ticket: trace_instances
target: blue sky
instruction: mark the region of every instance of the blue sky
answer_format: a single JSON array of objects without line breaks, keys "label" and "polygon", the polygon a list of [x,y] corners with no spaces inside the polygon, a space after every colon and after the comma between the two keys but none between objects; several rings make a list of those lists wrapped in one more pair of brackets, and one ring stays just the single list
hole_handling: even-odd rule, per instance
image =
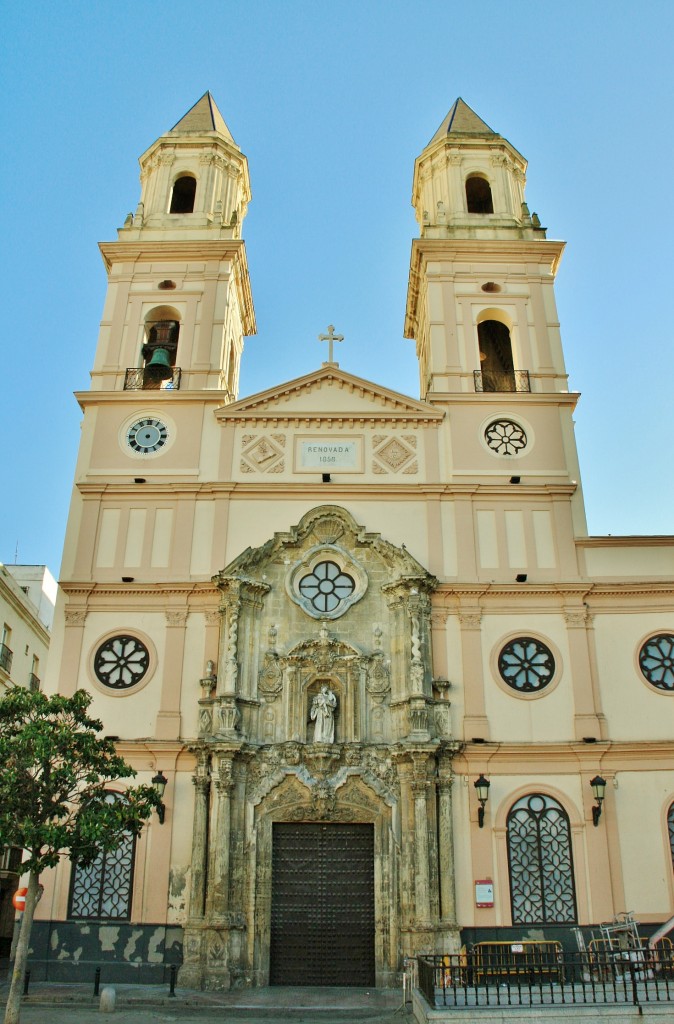
[{"label": "blue sky", "polygon": [[209,88],[250,164],[253,198],[244,227],[258,326],[244,353],[240,396],[312,370],[327,356],[315,338],[331,322],[347,337],[336,355],[344,369],[418,397],[418,379],[413,343],[402,338],[410,242],[417,232],[410,202],[413,163],[458,95],[529,159],[527,198],[553,236],[569,242],[558,277],[557,295],[571,389],[582,391],[576,427],[590,534],[674,533],[674,455],[667,425],[671,416],[673,183],[674,135],[672,128],[674,5],[670,2],[481,2],[374,0],[247,0],[32,2],[6,4],[3,14],[4,56],[0,72],[3,94],[2,287],[4,384],[0,409],[4,498],[0,512],[0,561],[44,562],[57,574],[78,445],[80,414],[71,392],[88,388],[106,282],[96,242],[111,239],[139,198],[137,157]]}]

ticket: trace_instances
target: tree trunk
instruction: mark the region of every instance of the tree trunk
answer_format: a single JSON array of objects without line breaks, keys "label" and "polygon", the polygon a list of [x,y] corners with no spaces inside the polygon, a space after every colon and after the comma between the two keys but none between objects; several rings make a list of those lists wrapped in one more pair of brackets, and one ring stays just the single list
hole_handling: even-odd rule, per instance
[{"label": "tree trunk", "polygon": [[35,907],[39,897],[39,875],[32,870],[29,875],[29,879],[25,906],[16,947],[14,964],[4,1020],[4,1024],[19,1024],[20,1018],[22,989]]}]

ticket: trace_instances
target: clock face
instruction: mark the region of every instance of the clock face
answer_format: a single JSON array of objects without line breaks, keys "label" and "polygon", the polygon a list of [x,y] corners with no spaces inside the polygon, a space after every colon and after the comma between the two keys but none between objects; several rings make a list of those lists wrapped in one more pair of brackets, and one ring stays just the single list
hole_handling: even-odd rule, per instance
[{"label": "clock face", "polygon": [[168,430],[165,424],[158,419],[146,417],[133,423],[127,432],[126,439],[128,446],[135,452],[143,455],[155,453],[167,443],[168,437]]}]

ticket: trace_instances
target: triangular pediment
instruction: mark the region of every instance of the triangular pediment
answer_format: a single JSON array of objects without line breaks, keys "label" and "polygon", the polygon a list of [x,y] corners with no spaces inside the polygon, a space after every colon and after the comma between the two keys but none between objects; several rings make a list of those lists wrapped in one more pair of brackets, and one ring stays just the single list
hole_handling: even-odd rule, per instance
[{"label": "triangular pediment", "polygon": [[307,420],[327,422],[345,420],[410,421],[438,423],[443,419],[444,413],[427,404],[343,371],[335,364],[326,364],[316,371],[240,400],[217,410],[216,415],[221,422],[249,422],[257,420]]}]

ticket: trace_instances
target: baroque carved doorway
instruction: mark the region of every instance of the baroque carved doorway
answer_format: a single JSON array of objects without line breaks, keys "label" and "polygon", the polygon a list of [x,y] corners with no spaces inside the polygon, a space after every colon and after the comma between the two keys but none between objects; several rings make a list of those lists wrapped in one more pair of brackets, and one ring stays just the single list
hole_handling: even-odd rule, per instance
[{"label": "baroque carved doorway", "polygon": [[271,934],[270,939],[270,983],[281,985],[338,985],[367,986],[375,983],[374,894],[374,827],[370,824],[297,823],[274,823],[273,830]]}]

